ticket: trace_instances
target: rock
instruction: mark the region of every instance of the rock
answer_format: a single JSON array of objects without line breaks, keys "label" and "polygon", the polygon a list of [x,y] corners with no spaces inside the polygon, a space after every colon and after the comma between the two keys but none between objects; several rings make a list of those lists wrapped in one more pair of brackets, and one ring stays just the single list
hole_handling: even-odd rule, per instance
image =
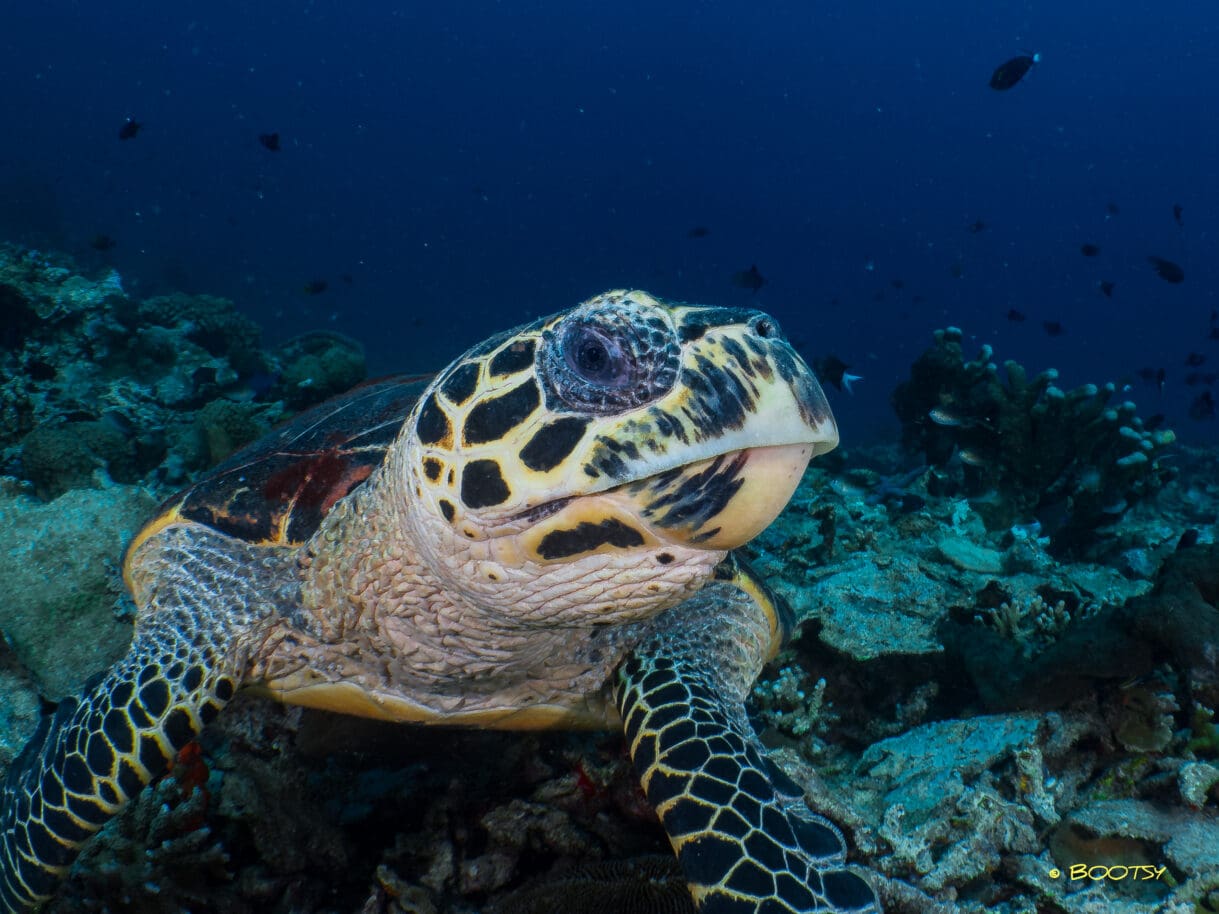
[{"label": "rock", "polygon": [[55,698],[77,692],[86,679],[110,664],[124,653],[131,638],[131,624],[117,620],[114,607],[122,589],[118,571],[125,545],[157,507],[151,496],[136,486],[113,486],[102,489],[76,489],[46,504],[13,489],[0,495],[0,589],[0,629],[8,638],[20,663],[32,674],[46,697]]},{"label": "rock", "polygon": [[926,654],[940,652],[942,648],[936,636],[937,625],[950,604],[948,587],[922,574],[916,559],[907,555],[896,555],[880,569],[872,556],[857,554],[837,567],[834,573],[800,588],[786,586],[784,581],[775,585],[791,603],[799,619],[816,618],[823,623],[820,640],[860,661],[890,654]]},{"label": "rock", "polygon": [[1092,833],[1098,837],[1129,838],[1157,843],[1169,861],[1190,877],[1215,870],[1219,845],[1219,810],[1212,809],[1199,812],[1176,808],[1166,808],[1136,799],[1122,799],[1096,802],[1073,812],[1064,820],[1064,824]]},{"label": "rock", "polygon": [[961,570],[984,574],[999,574],[1003,572],[1003,553],[986,547],[962,537],[947,534],[937,543],[937,549],[943,559]]}]

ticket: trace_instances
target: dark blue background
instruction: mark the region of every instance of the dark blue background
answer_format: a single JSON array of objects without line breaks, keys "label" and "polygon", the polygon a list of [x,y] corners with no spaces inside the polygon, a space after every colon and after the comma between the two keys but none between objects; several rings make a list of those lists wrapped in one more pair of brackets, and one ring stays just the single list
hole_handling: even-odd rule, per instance
[{"label": "dark blue background", "polygon": [[[887,397],[936,328],[950,323],[1033,369],[1055,365],[1068,383],[1129,378],[1145,414],[1166,410],[1186,437],[1214,434],[1215,423],[1190,422],[1183,359],[1191,349],[1208,355],[1203,371],[1219,371],[1219,344],[1205,339],[1216,298],[1219,180],[1219,6],[1190,2],[774,2],[177,3],[51,2],[9,4],[0,36],[4,144],[0,144],[0,237],[68,249],[89,263],[113,262],[136,295],[176,288],[227,295],[265,324],[269,342],[322,326],[356,335],[367,345],[373,372],[435,368],[490,331],[567,306],[610,286],[639,286],[673,298],[767,308],[811,356],[835,352],[866,378],[853,398],[830,391],[847,442],[893,432]],[[1027,48],[1045,59],[1010,93],[987,88],[994,66]],[[1183,264],[1187,281],[1174,287],[1157,278],[1144,258],[1153,253]],[[755,262],[770,282],[756,296],[734,286],[729,277]],[[1144,365],[1168,369],[1164,397],[1132,376]],[[116,133],[129,115],[146,125],[135,140],[120,143]],[[100,231],[119,243],[103,256],[87,244]],[[278,130],[284,149],[271,154],[256,138]],[[303,295],[304,283],[327,278],[324,295]],[[1065,335],[1047,338],[1042,320],[1061,320]],[[1118,284],[1112,301],[1097,290],[1102,277]],[[1099,244],[1099,258],[1081,257],[1080,243]],[[1009,307],[1029,315],[1022,325],[1005,320]],[[1174,202],[1184,206],[1184,229],[1171,219]]]}]

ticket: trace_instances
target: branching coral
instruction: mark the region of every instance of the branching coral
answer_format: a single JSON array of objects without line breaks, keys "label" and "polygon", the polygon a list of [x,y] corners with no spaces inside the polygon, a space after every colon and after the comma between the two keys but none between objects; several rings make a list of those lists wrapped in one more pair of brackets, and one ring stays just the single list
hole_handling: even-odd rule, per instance
[{"label": "branching coral", "polygon": [[1078,552],[1087,546],[1097,530],[1113,523],[1134,503],[1158,491],[1175,473],[1158,458],[1174,439],[1172,431],[1147,429],[1130,401],[1112,404],[1116,386],[1087,384],[1067,392],[1056,386],[1057,372],[1050,368],[1030,379],[1024,368],[1014,361],[1004,362],[1005,381],[1001,379],[990,346],[984,346],[976,358],[967,362],[962,353],[960,329],[950,328],[935,333],[935,343],[912,366],[910,379],[896,389],[891,400],[902,425],[903,446],[910,452],[921,452],[933,467],[959,469],[959,483],[968,495],[981,496],[997,490],[1002,510],[989,511],[988,523],[997,530],[1039,515],[1059,554]]}]

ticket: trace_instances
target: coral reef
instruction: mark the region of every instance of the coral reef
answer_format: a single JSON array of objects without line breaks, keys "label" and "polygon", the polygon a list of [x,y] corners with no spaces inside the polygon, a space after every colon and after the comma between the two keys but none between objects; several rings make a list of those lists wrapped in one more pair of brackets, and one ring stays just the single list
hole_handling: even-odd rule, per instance
[{"label": "coral reef", "polygon": [[85,678],[106,667],[125,652],[131,636],[130,620],[121,618],[120,594],[124,593],[117,566],[126,543],[157,505],[147,492],[135,487],[113,485],[100,489],[74,489],[45,504],[11,481],[0,493],[0,591],[6,596],[0,603],[0,627],[15,656],[39,684],[45,696],[54,699],[78,691]]},{"label": "coral reef", "polygon": [[1014,361],[1005,362],[1002,382],[990,346],[983,346],[975,360],[964,360],[961,330],[952,327],[935,332],[935,342],[912,366],[910,379],[895,390],[891,401],[902,424],[902,446],[942,471],[942,492],[957,490],[988,504],[986,515],[991,530],[1038,518],[1051,538],[1056,555],[1078,554],[1090,546],[1098,531],[1112,525],[1129,507],[1160,490],[1176,473],[1159,458],[1175,438],[1171,430],[1147,430],[1130,401],[1110,404],[1116,391],[1115,384],[1087,385],[1065,392],[1055,385],[1058,373],[1051,368],[1030,379],[1024,368]]},{"label": "coral reef", "polygon": [[142,482],[164,496],[289,414],[348,388],[364,378],[364,360],[359,344],[333,333],[309,333],[268,353],[259,348],[260,328],[225,299],[204,295],[173,294],[138,300],[127,295],[116,272],[89,279],[66,257],[0,244],[0,307],[7,318],[0,339],[0,471],[35,483],[38,496],[48,499],[96,480],[98,471],[120,483]]}]

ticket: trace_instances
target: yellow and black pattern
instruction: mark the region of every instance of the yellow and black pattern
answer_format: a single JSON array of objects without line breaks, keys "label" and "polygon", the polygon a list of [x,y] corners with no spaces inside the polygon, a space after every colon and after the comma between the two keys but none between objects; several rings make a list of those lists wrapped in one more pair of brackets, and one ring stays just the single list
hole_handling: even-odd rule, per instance
[{"label": "yellow and black pattern", "polygon": [[681,622],[646,642],[621,664],[615,675],[615,698],[623,720],[629,748],[649,802],[656,808],[680,861],[701,914],[806,914],[810,912],[880,912],[874,891],[863,878],[845,868],[846,846],[838,828],[805,806],[800,788],[768,760],[745,714],[743,700],[757,673],[755,662],[777,620],[770,618],[768,627],[742,624],[741,613],[758,604],[744,591],[728,583],[714,583],[682,607]]},{"label": "yellow and black pattern", "polygon": [[248,546],[199,528],[180,528],[167,531],[144,547],[162,552],[150,562],[160,573],[128,654],[107,672],[87,685],[81,697],[65,699],[11,766],[0,793],[0,914],[19,914],[49,898],[86,841],[150,781],[166,771],[173,758],[229,701],[239,684],[239,666],[231,648],[241,631],[269,610],[265,601],[276,594],[276,587],[245,603],[240,602],[263,582],[258,562],[245,567],[252,580],[234,587],[248,558]]}]

